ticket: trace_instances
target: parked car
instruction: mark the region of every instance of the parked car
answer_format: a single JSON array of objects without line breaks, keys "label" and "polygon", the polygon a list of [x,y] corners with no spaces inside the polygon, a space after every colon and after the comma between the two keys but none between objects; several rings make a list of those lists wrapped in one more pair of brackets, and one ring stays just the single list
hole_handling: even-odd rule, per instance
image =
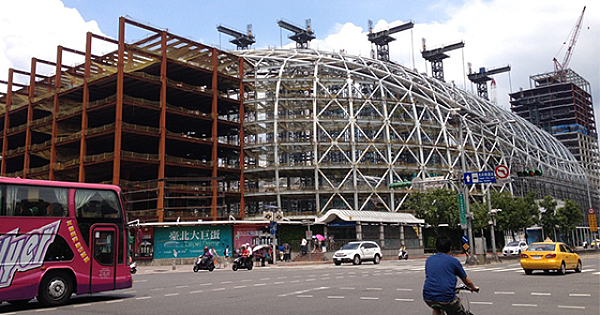
[{"label": "parked car", "polygon": [[547,273],[551,270],[556,270],[559,274],[564,275],[567,270],[573,270],[578,273],[582,271],[582,263],[580,257],[567,245],[561,242],[541,242],[537,243],[533,243],[528,247],[526,251],[522,252],[520,262],[523,269],[526,274],[529,275],[535,270],[542,270]]},{"label": "parked car", "polygon": [[524,241],[512,241],[505,245],[502,251],[502,252],[504,256],[517,255],[519,255],[528,248],[527,243]]},{"label": "parked car", "polygon": [[590,246],[592,248],[596,248],[600,246],[600,239],[595,239],[591,241]]},{"label": "parked car", "polygon": [[374,264],[379,264],[382,256],[381,250],[377,243],[370,241],[357,241],[353,242],[350,242],[345,245],[339,250],[334,253],[333,260],[336,265],[341,265],[342,262],[351,262],[355,265],[359,265],[364,261],[373,261]]}]

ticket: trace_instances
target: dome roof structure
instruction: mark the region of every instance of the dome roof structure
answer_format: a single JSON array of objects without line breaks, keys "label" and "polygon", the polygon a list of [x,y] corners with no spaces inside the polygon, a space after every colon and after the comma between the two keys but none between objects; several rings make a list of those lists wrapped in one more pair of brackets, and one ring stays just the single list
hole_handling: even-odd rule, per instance
[{"label": "dome roof structure", "polygon": [[[464,152],[464,168],[466,172],[492,171],[499,165],[507,166],[511,176],[492,185],[497,190],[508,190],[519,196],[529,191],[552,195],[558,199],[586,200],[586,177],[583,169],[567,148],[550,135],[518,116],[487,101],[449,84],[418,73],[397,64],[358,56],[312,50],[284,49],[236,51],[245,59],[245,141],[244,148],[247,164],[244,174],[246,181],[246,200],[250,213],[261,210],[259,204],[275,204],[289,214],[321,214],[331,209],[363,210],[398,212],[409,192],[438,187],[456,188],[462,180]],[[520,178],[515,173],[530,169],[540,169],[543,176]],[[389,183],[413,181],[412,187],[389,189]],[[475,195],[482,192],[484,185],[470,185],[471,193]]]}]

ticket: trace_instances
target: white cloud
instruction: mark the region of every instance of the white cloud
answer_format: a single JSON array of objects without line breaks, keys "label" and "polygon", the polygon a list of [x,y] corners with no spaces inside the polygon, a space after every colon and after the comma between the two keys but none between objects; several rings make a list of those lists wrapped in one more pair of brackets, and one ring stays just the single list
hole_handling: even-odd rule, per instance
[{"label": "white cloud", "polygon": [[[60,0],[20,0],[16,1],[4,1],[0,13],[0,80],[6,80],[8,76],[8,68],[15,68],[20,70],[29,71],[32,57],[53,62],[56,61],[57,49],[59,45],[81,51],[85,51],[86,32],[90,31],[94,34],[103,35],[95,21],[86,22],[76,9],[66,8]],[[63,53],[63,64],[70,65],[82,62],[83,58],[69,53]],[[43,73],[54,73],[50,66],[39,70]],[[101,44],[95,46],[99,51],[105,51],[106,44]],[[21,76],[14,79],[21,82],[26,79]]]},{"label": "white cloud", "polygon": [[[505,108],[510,108],[508,95],[511,84],[513,93],[521,87],[529,88],[529,75],[553,71],[553,56],[562,61],[566,50],[566,46],[557,54],[573,28],[586,2],[582,0],[563,1],[559,0],[495,0],[491,1],[467,0],[461,7],[446,7],[449,19],[443,22],[421,23],[415,21],[415,26],[412,30],[394,34],[397,40],[389,44],[391,59],[406,66],[412,67],[412,51],[414,51],[415,65],[420,72],[425,72],[425,62],[420,56],[421,38],[426,38],[428,48],[433,48],[464,40],[466,45],[463,51],[458,50],[449,52],[450,58],[444,60],[445,78],[447,82],[453,81],[459,86],[464,86],[465,80],[468,91],[472,89],[471,84],[464,76],[462,59],[464,52],[465,63],[472,62],[474,72],[483,67],[490,69],[511,64],[512,72],[496,75],[498,104]],[[600,22],[599,5],[588,3],[580,37],[575,47],[569,67],[589,81],[592,87],[594,103],[598,104],[600,97],[600,41]],[[336,50],[345,49],[346,53],[368,55],[370,46],[366,39],[368,31],[350,23],[346,23],[324,39],[312,41],[311,46]],[[388,27],[386,21],[379,21],[375,27],[376,31]],[[392,20],[389,25],[395,26],[405,22]],[[428,63],[426,72],[430,73],[430,67]],[[596,114],[600,114],[600,110],[596,109]]]}]

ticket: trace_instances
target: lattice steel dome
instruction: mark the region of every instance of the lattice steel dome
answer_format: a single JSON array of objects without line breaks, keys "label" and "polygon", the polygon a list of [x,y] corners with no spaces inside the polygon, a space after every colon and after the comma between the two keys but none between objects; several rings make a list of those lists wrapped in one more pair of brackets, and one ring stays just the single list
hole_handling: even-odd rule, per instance
[{"label": "lattice steel dome", "polygon": [[[494,189],[512,191],[516,196],[532,190],[561,199],[568,198],[583,202],[587,200],[586,177],[583,170],[568,149],[550,135],[512,113],[451,85],[393,63],[336,53],[294,49],[290,50],[258,50],[236,51],[245,58],[246,106],[245,130],[246,182],[246,199],[249,213],[262,211],[261,204],[277,205],[289,214],[320,214],[330,209],[366,210],[395,212],[401,209],[408,192],[437,185],[415,185],[411,188],[389,189],[389,183],[404,181],[423,181],[444,178],[433,183],[455,188],[462,174],[460,136],[462,128],[467,173],[493,169],[500,164],[510,168],[511,178],[495,184]],[[541,169],[544,176],[518,179],[516,172],[525,169]],[[472,194],[481,193],[482,185],[472,185]]]}]

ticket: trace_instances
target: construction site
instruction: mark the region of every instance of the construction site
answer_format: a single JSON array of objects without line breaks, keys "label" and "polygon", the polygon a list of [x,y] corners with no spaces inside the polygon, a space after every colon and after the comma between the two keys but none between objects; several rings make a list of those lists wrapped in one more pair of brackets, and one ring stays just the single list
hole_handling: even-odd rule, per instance
[{"label": "construction site", "polygon": [[[389,43],[396,39],[390,35],[414,27],[411,22],[383,31],[370,31],[367,37],[373,48],[371,58],[311,49],[308,44],[315,38],[308,19],[305,28],[280,20],[278,26],[292,33],[289,37],[297,46],[289,49],[248,49],[255,41],[249,26],[247,34],[220,26],[216,30],[234,37],[231,41],[238,49],[226,52],[121,17],[118,41],[89,33],[85,52],[58,46],[57,62],[33,59],[30,72],[10,69],[7,92],[0,100],[6,106],[2,116],[2,176],[116,184],[127,193],[129,218],[150,222],[189,220],[260,219],[265,208],[282,210],[286,218],[314,219],[333,209],[364,211],[415,213],[415,209],[406,209],[405,202],[410,193],[438,188],[459,189],[464,173],[492,170],[502,164],[514,175],[525,170],[538,169],[541,175],[523,180],[505,179],[492,184],[475,184],[467,186],[471,196],[483,197],[489,189],[523,195],[530,191],[560,199],[571,199],[588,206],[598,181],[598,146],[589,85],[567,81],[547,86],[541,84],[533,90],[548,93],[563,86],[577,92],[578,120],[543,125],[542,129],[579,124],[582,130],[569,132],[590,149],[587,153],[573,150],[529,121],[530,110],[516,96],[540,99],[526,91],[511,94],[515,114],[488,101],[487,86],[491,75],[511,70],[506,67],[470,74],[469,79],[477,85],[477,96],[444,81],[443,62],[449,51],[464,47],[464,42],[433,49],[423,47],[422,56],[432,65],[432,77],[390,61]],[[92,40],[110,42],[116,50],[98,57],[91,53]],[[151,35],[128,44],[125,40],[125,27],[142,29]],[[86,62],[72,68],[61,64],[62,53],[80,54]],[[44,76],[36,73],[37,65],[55,66],[56,75]],[[13,84],[16,74],[29,77],[29,85]],[[540,108],[539,119],[548,115]]]}]

